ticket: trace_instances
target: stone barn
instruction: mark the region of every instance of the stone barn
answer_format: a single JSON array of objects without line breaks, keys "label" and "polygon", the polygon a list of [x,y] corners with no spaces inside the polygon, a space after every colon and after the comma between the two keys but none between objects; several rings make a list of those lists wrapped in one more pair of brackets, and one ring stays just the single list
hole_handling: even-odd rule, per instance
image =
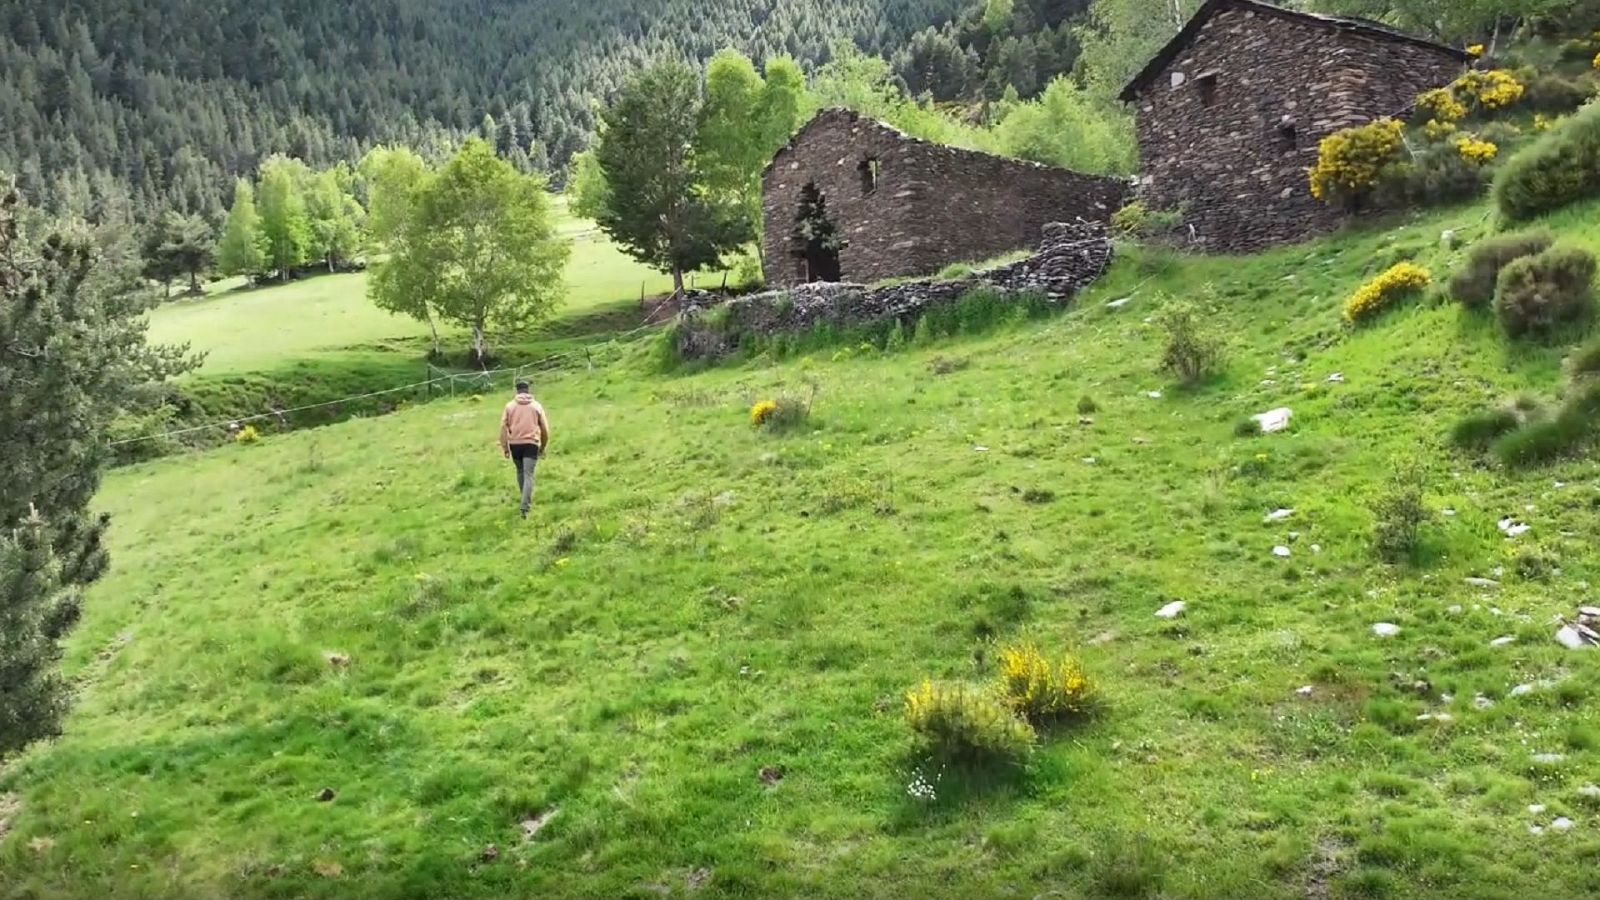
[{"label": "stone barn", "polygon": [[839,108],[821,112],[778,152],[763,176],[764,260],[767,282],[777,288],[818,281],[871,282],[893,277],[929,275],[955,262],[978,261],[1038,244],[1044,224],[1075,219],[1104,222],[1121,206],[1128,185],[1125,179],[1087,175],[945,146],[913,138],[885,124]]},{"label": "stone barn", "polygon": [[1141,157],[1140,196],[1151,209],[1182,211],[1185,235],[1210,250],[1245,251],[1296,241],[1337,227],[1346,213],[1315,200],[1309,190],[1308,171],[1315,165],[1320,139],[1337,130],[1408,112],[1418,93],[1449,83],[1464,70],[1466,53],[1367,21],[1298,12],[1250,0],[1207,0],[1175,38],[1166,45],[1124,89],[1120,99],[1134,104]]}]

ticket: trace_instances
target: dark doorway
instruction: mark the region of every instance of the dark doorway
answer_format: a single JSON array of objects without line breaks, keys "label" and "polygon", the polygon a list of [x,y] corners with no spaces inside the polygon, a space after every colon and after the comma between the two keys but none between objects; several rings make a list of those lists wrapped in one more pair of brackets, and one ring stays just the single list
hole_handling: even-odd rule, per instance
[{"label": "dark doorway", "polygon": [[841,280],[840,252],[845,243],[827,213],[826,198],[814,183],[808,183],[802,189],[792,237],[793,255],[796,259],[797,274],[803,282],[836,282]]}]

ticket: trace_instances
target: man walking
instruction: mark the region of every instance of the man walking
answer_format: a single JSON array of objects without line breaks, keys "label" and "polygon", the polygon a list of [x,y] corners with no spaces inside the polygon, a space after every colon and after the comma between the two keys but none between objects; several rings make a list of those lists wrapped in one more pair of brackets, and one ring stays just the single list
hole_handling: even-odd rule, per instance
[{"label": "man walking", "polygon": [[516,396],[505,408],[500,429],[500,445],[505,457],[512,460],[516,466],[518,485],[521,495],[521,515],[526,520],[531,507],[535,480],[535,467],[544,450],[548,449],[550,438],[550,428],[544,408],[531,395],[529,381],[520,378],[516,383]]}]

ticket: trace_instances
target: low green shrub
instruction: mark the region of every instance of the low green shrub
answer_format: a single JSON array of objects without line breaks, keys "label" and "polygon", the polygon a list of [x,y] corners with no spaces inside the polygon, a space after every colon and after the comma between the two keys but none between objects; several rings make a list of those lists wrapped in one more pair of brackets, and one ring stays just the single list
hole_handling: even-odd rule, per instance
[{"label": "low green shrub", "polygon": [[1492,452],[1502,464],[1516,469],[1545,463],[1574,454],[1595,444],[1600,435],[1600,381],[1586,385],[1568,399],[1559,412],[1552,418],[1527,424],[1497,441]]},{"label": "low green shrub", "polygon": [[1247,416],[1236,421],[1233,431],[1234,436],[1243,438],[1259,436],[1263,434],[1261,422],[1253,417]]},{"label": "low green shrub", "polygon": [[1485,310],[1492,304],[1500,271],[1513,260],[1542,253],[1553,245],[1554,237],[1548,231],[1540,230],[1500,235],[1475,244],[1470,250],[1466,262],[1450,278],[1448,288],[1451,297],[1469,308]]},{"label": "low green shrub", "polygon": [[1091,415],[1097,412],[1100,408],[1097,402],[1092,396],[1085,394],[1079,398],[1076,408],[1079,415]]},{"label": "low green shrub", "polygon": [[1112,230],[1118,235],[1131,238],[1146,239],[1159,237],[1174,231],[1182,224],[1182,212],[1175,210],[1154,210],[1141,200],[1134,200],[1118,210],[1111,218]]},{"label": "low green shrub", "polygon": [[1159,366],[1160,370],[1176,377],[1185,385],[1193,385],[1214,374],[1222,367],[1224,356],[1223,344],[1219,336],[1203,325],[1198,308],[1190,303],[1168,301],[1157,315],[1157,324],[1166,332],[1166,340]]},{"label": "low green shrub", "polygon": [[1576,350],[1568,360],[1568,367],[1570,375],[1576,380],[1580,380],[1600,376],[1600,336],[1597,336]]},{"label": "low green shrub", "polygon": [[809,420],[811,410],[812,398],[803,399],[786,395],[781,395],[775,399],[762,400],[751,406],[750,419],[752,427],[772,432],[782,432],[799,428]]},{"label": "low green shrub", "polygon": [[1431,514],[1424,502],[1425,470],[1415,461],[1405,460],[1395,464],[1384,492],[1374,503],[1372,509],[1375,519],[1374,548],[1379,557],[1390,562],[1398,562],[1413,557],[1419,546],[1421,526],[1429,521]]},{"label": "low green shrub", "polygon": [[1521,424],[1521,419],[1513,410],[1497,408],[1482,410],[1468,415],[1457,422],[1451,433],[1451,442],[1459,448],[1470,450],[1485,450],[1501,437],[1517,429]]},{"label": "low green shrub", "polygon": [[1494,182],[1493,195],[1500,214],[1510,221],[1522,221],[1596,194],[1600,192],[1600,103],[1590,103],[1569,118],[1556,125],[1531,144],[1513,155],[1501,168]]},{"label": "low green shrub", "polygon": [[1587,319],[1594,311],[1593,285],[1597,262],[1592,254],[1580,248],[1558,246],[1534,256],[1513,260],[1502,269],[1497,280],[1495,307],[1504,328],[1512,337],[1533,336],[1548,336],[1567,326]]},{"label": "low green shrub", "polygon": [[1391,208],[1440,206],[1467,201],[1482,196],[1492,181],[1492,169],[1487,164],[1468,157],[1453,143],[1444,143],[1420,149],[1407,159],[1391,164],[1384,169],[1374,194],[1380,205]]},{"label": "low green shrub", "polygon": [[1542,73],[1527,80],[1523,104],[1535,112],[1558,115],[1572,112],[1583,106],[1596,92],[1596,83],[1589,77],[1570,78],[1556,73]]},{"label": "low green shrub", "polygon": [[927,680],[906,695],[905,714],[907,723],[929,752],[940,757],[971,762],[1019,761],[1030,755],[1037,741],[1036,732],[1028,722],[1020,718],[989,692],[963,684],[943,684]]}]

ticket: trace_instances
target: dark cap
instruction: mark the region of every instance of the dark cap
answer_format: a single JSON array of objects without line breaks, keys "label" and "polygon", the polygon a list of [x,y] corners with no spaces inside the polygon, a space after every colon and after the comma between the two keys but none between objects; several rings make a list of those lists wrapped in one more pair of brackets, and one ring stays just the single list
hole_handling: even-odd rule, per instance
[{"label": "dark cap", "polygon": [[530,389],[530,384],[528,380],[524,379],[518,379],[515,384],[515,387],[518,392],[527,393]]}]

